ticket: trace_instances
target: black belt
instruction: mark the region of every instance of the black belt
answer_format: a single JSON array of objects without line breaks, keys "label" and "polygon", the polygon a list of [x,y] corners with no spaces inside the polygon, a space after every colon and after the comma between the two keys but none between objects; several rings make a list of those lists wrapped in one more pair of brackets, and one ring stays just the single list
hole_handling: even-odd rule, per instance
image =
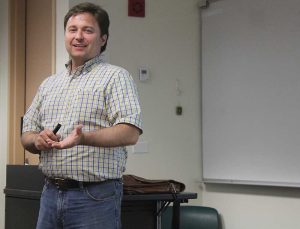
[{"label": "black belt", "polygon": [[103,183],[105,181],[95,182],[86,182],[78,181],[70,179],[56,178],[50,178],[46,177],[46,180],[57,187],[57,189],[61,190],[65,190],[77,188],[85,187],[90,185]]}]

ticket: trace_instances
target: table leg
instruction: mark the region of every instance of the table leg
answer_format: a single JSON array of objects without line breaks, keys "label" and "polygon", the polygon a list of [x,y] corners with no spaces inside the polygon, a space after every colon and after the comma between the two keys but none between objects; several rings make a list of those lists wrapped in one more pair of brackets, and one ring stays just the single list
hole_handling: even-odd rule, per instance
[{"label": "table leg", "polygon": [[176,199],[173,203],[173,209],[172,224],[172,229],[180,229],[180,201],[176,201]]}]

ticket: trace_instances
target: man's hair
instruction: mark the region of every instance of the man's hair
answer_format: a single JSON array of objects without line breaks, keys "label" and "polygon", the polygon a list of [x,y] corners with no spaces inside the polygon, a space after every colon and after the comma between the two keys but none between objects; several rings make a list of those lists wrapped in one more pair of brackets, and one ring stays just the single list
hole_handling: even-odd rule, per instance
[{"label": "man's hair", "polygon": [[65,16],[64,19],[64,30],[66,30],[66,26],[69,19],[71,17],[78,14],[84,13],[88,13],[92,14],[95,18],[97,22],[101,32],[101,36],[105,35],[106,34],[107,35],[107,39],[105,44],[101,47],[101,54],[106,49],[108,37],[109,37],[109,25],[110,23],[108,14],[104,9],[99,6],[92,3],[85,2],[87,3],[81,3],[71,8]]}]

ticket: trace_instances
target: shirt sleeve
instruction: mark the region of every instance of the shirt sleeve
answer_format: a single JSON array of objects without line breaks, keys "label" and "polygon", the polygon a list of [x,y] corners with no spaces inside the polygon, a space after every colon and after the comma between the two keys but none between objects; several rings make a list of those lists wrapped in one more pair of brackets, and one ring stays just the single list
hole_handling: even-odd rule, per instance
[{"label": "shirt sleeve", "polygon": [[142,120],[141,109],[136,85],[131,76],[124,68],[114,74],[111,81],[108,85],[106,98],[106,102],[108,118],[111,124],[114,125],[121,123],[125,123],[133,125],[140,129],[141,134],[142,132]]},{"label": "shirt sleeve", "polygon": [[40,86],[37,93],[34,98],[31,105],[30,106],[26,112],[23,118],[23,122],[22,133],[28,132],[29,131],[33,131],[38,132],[42,131],[41,121],[40,114],[40,109],[42,102],[41,90],[41,86]]}]

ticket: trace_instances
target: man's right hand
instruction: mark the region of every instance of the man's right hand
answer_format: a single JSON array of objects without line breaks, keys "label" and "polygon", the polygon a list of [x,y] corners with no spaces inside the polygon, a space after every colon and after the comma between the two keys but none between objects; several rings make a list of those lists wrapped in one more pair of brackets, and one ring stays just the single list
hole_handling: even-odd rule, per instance
[{"label": "man's right hand", "polygon": [[39,133],[37,132],[26,132],[22,134],[21,139],[22,144],[26,150],[27,150],[32,153],[36,153],[34,154],[40,153],[40,151],[46,151],[51,149],[52,148],[51,144],[48,144],[49,141],[56,141],[58,142],[60,137],[59,135],[55,135],[51,130],[47,129],[45,129]]}]

